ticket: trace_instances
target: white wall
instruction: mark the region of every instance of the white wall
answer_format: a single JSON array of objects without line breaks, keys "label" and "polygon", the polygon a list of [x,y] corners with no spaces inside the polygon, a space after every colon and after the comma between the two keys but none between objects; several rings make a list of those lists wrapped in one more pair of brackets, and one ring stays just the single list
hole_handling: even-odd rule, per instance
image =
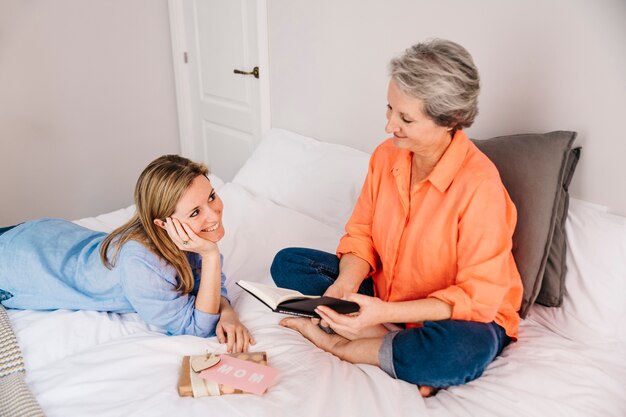
[{"label": "white wall", "polygon": [[[468,134],[480,138],[519,132],[540,132],[558,129],[577,130],[584,153],[572,185],[573,196],[603,205],[626,216],[626,193],[622,184],[626,178],[626,143],[620,124],[626,113],[626,4],[624,0],[483,0],[479,1],[450,0],[267,0],[270,58],[272,127],[283,127],[328,141],[338,142],[369,151],[384,138],[384,112],[386,103],[387,61],[413,43],[431,37],[445,37],[464,44],[473,55],[482,75],[481,113]],[[134,181],[145,164],[160,154],[179,152],[170,38],[166,0],[64,0],[46,1],[0,0],[0,226],[42,216],[78,218],[116,209],[131,204]]]},{"label": "white wall", "polygon": [[480,114],[475,124],[468,132],[471,137],[482,138],[514,133],[572,130],[580,132],[576,143],[583,146],[583,156],[571,186],[572,196],[609,207],[611,211],[626,215],[626,194],[623,184],[626,179],[626,140],[621,123],[626,115],[626,0],[484,0],[478,1],[456,0],[268,0],[269,52],[272,126],[285,128],[326,141],[343,143],[370,152],[385,136],[384,132],[388,60],[412,44],[431,37],[447,38],[463,44],[472,54],[481,74]]},{"label": "white wall", "polygon": [[46,1],[0,0],[0,202],[0,227],[44,215],[71,219],[95,215],[131,204],[135,179],[148,162],[163,153],[177,153],[179,149],[167,0],[64,0]]}]

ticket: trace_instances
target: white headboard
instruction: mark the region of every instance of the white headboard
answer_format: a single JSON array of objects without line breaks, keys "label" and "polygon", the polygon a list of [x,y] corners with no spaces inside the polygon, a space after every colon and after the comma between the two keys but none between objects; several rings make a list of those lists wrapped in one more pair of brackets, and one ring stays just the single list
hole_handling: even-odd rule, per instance
[{"label": "white headboard", "polygon": [[626,177],[626,138],[621,137],[621,120],[626,116],[626,2],[619,0],[592,2],[585,0],[530,0],[515,2],[484,0],[479,4],[462,0],[425,1],[413,0],[322,0],[313,2],[301,0],[268,0],[268,11],[271,115],[272,127],[284,128],[325,141],[340,143],[370,152],[385,137],[384,133],[388,60],[412,44],[431,37],[447,38],[462,44],[471,52],[482,76],[480,113],[474,126],[467,131],[473,138],[486,138],[503,134],[571,130],[579,132],[577,144],[583,146],[583,155],[570,190],[575,197],[609,207],[611,211],[626,215],[626,193],[619,192]]}]

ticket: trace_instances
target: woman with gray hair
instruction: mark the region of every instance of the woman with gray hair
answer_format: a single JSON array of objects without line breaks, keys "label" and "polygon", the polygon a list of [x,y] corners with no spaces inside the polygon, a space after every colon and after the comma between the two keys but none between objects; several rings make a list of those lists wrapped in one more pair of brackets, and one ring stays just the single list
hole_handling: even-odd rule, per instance
[{"label": "woman with gray hair", "polygon": [[316,311],[321,319],[285,318],[280,324],[298,331],[319,347],[349,362],[375,364],[394,377],[419,385],[421,395],[429,396],[441,388],[463,384],[477,378],[510,341],[517,338],[522,291],[521,280],[512,255],[512,237],[516,222],[516,210],[492,162],[468,138],[462,129],[471,126],[478,112],[479,76],[470,54],[461,46],[451,41],[437,39],[415,45],[391,61],[387,101],[387,133],[394,135],[374,150],[363,188],[335,255],[311,249],[287,248],[277,254],[270,270],[277,286],[295,289],[304,293],[342,298],[360,304],[359,313],[345,316],[321,305]]}]

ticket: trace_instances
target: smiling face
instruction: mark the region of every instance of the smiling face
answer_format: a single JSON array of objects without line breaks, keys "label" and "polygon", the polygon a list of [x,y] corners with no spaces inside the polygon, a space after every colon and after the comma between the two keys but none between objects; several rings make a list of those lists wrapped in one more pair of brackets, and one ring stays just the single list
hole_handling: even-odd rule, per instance
[{"label": "smiling face", "polygon": [[217,242],[223,237],[225,232],[223,227],[222,220],[223,203],[213,188],[209,180],[203,175],[199,175],[193,180],[176,205],[175,210],[171,217],[178,219],[183,223],[187,223],[198,236],[213,242]]},{"label": "smiling face", "polygon": [[408,95],[398,88],[396,83],[393,79],[389,82],[388,93],[387,118],[386,133],[393,134],[395,147],[409,150],[420,156],[429,156],[443,153],[451,141],[451,133],[449,128],[438,125],[423,113],[423,104],[421,100]]}]

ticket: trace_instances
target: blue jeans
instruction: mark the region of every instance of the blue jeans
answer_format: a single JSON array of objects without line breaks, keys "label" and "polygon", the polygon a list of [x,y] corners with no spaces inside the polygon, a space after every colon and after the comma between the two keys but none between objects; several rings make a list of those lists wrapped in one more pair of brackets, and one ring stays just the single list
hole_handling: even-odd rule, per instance
[{"label": "blue jeans", "polygon": [[17,226],[15,224],[14,226],[4,227],[0,227],[0,235],[1,235],[10,230],[14,228],[15,227]]},{"label": "blue jeans", "polygon": [[[13,296],[10,292],[0,289],[0,302],[1,302],[10,298]],[[16,226],[10,226],[8,227],[1,227],[0,230],[0,236],[9,230],[15,227]]]},{"label": "blue jeans", "polygon": [[[322,295],[326,290],[336,279],[339,273],[339,260],[336,255],[317,250],[305,248],[288,248],[280,251],[276,254],[270,269],[272,277],[278,287],[293,289],[308,295]],[[374,296],[373,281],[369,277],[361,285],[358,292],[370,296]]]},{"label": "blue jeans", "polygon": [[[437,388],[463,384],[479,377],[487,367],[511,340],[506,334],[503,328],[494,322],[488,323],[455,320],[425,321],[421,327],[391,332],[384,337],[379,353],[380,367],[391,376],[414,384],[428,386]],[[337,278],[339,271],[339,259],[333,254],[307,248],[286,248],[276,254],[270,270],[273,279],[279,287],[291,288],[310,295],[321,295]],[[368,295],[374,295],[372,279],[365,279],[358,292]]]}]

